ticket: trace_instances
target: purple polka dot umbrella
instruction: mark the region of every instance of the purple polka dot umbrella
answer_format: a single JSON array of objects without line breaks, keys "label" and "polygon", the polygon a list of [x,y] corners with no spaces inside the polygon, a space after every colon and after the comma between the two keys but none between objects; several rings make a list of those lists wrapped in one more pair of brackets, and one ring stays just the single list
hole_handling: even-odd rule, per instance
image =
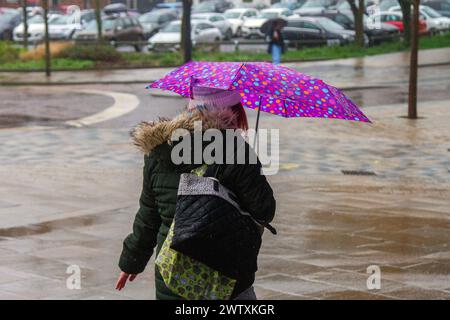
[{"label": "purple polka dot umbrella", "polygon": [[157,88],[172,91],[187,98],[192,98],[192,91],[193,85],[228,90],[239,90],[242,105],[249,108],[256,109],[262,111],[285,117],[306,117],[340,119],[367,122],[371,122],[352,101],[336,88],[325,83],[321,79],[314,78],[287,67],[261,62],[242,63],[238,62],[188,62],[150,85],[149,88]]}]

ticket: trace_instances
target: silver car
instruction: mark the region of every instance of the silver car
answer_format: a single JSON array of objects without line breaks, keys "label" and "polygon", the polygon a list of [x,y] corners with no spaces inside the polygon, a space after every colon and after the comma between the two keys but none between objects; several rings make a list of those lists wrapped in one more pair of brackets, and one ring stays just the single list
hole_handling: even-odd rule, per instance
[{"label": "silver car", "polygon": [[233,31],[231,23],[224,17],[224,15],[216,13],[199,13],[197,14],[193,14],[192,17],[193,20],[202,20],[206,21],[210,23],[219,29],[224,39],[228,40],[232,38],[233,35]]},{"label": "silver car", "polygon": [[[175,51],[180,48],[181,34],[181,21],[175,21],[170,23],[148,40],[149,44],[148,46],[149,50],[158,51]],[[192,20],[191,25],[192,32],[191,35],[192,42],[195,44],[204,43],[211,43],[220,41],[222,36],[220,30],[210,23],[200,20]]]}]

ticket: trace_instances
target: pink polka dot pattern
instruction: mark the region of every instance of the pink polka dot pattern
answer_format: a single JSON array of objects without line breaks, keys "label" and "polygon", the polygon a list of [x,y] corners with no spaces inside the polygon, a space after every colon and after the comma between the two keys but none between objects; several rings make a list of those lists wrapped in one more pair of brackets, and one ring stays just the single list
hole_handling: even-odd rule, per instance
[{"label": "pink polka dot pattern", "polygon": [[188,98],[192,96],[192,85],[239,91],[241,95],[241,103],[246,107],[256,109],[261,108],[261,111],[286,117],[312,117],[351,120],[365,122],[371,121],[359,110],[357,106],[338,89],[325,83],[319,79],[311,77],[289,68],[261,62],[244,63],[234,62],[189,62],[171,72],[161,79],[151,84],[147,88],[157,88],[172,91]]}]

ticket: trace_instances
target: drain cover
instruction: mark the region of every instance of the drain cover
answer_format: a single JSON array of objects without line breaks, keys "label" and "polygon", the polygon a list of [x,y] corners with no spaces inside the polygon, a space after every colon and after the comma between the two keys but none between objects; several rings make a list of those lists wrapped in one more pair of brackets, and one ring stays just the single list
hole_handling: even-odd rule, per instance
[{"label": "drain cover", "polygon": [[376,174],[376,173],[372,171],[356,170],[341,170],[341,172],[345,175],[356,175],[371,176],[375,176]]}]

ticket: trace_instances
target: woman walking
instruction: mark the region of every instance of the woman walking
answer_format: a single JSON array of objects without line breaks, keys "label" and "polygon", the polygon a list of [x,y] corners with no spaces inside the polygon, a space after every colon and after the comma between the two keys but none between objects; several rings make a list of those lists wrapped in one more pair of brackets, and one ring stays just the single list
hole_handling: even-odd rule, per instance
[{"label": "woman walking", "polygon": [[[134,221],[133,231],[124,241],[119,266],[122,271],[116,285],[117,290],[123,289],[127,281],[133,281],[138,274],[143,272],[156,246],[156,257],[158,255],[171,227],[175,213],[180,175],[198,169],[202,164],[193,164],[194,160],[176,164],[172,161],[171,154],[177,143],[170,139],[176,129],[186,129],[190,132],[185,138],[193,140],[194,122],[201,121],[203,131],[212,128],[220,130],[225,137],[225,129],[248,129],[247,117],[240,101],[241,97],[238,92],[193,87],[193,99],[189,103],[188,110],[171,120],[165,119],[150,123],[143,122],[131,133],[135,144],[144,152],[143,187],[139,202],[140,206]],[[240,206],[261,224],[267,224],[273,219],[275,212],[275,201],[272,190],[261,170],[261,162],[253,163],[247,162],[240,164],[224,164],[219,177],[220,183],[234,193]],[[256,299],[253,287],[255,272],[238,274],[230,299]],[[156,299],[183,299],[180,295],[176,294],[166,284],[157,266],[155,276]],[[251,148],[245,143],[247,155]]]},{"label": "woman walking", "polygon": [[273,23],[268,35],[269,39],[268,53],[272,55],[272,63],[277,65],[281,63],[281,57],[285,50],[285,45],[283,36],[281,31],[283,27],[283,24],[281,20],[275,20]]}]

